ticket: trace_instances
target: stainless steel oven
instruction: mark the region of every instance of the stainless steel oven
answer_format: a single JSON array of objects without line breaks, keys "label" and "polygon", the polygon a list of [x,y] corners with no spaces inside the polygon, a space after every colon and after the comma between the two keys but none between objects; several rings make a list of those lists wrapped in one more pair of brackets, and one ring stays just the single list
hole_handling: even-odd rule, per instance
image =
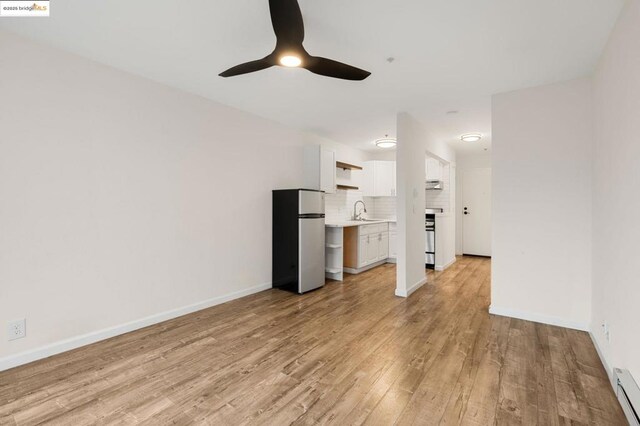
[{"label": "stainless steel oven", "polygon": [[435,269],[436,245],[436,233],[435,214],[425,214],[425,267],[429,269]]}]

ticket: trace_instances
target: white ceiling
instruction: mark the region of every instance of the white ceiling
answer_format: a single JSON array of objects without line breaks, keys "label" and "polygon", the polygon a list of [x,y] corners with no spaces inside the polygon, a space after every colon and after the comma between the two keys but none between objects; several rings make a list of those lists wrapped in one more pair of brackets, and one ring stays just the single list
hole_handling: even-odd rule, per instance
[{"label": "white ceiling", "polygon": [[[468,153],[488,146],[463,144],[457,140],[462,133],[480,131],[487,135],[483,143],[490,143],[490,94],[584,76],[592,72],[625,0],[321,0],[300,0],[306,27],[305,46],[310,53],[339,60],[372,71],[372,77],[360,83],[320,77],[304,70],[277,68],[225,80],[216,74],[233,65],[262,57],[272,50],[275,40],[270,21],[267,0],[182,0],[111,0],[107,1],[61,0],[52,2],[51,18],[1,18],[0,27],[142,76],[299,128],[365,149],[374,149],[372,141],[387,134],[395,135],[395,114],[407,110],[426,122],[434,133]],[[459,110],[459,114],[445,114],[450,110]]]},{"label": "white ceiling", "polygon": [[[435,138],[448,142],[456,151],[460,155],[471,155],[491,149],[491,96],[478,97],[435,104],[411,112],[413,115],[425,124]],[[481,141],[471,143],[462,141],[461,136],[466,133],[478,133],[482,135]]]}]

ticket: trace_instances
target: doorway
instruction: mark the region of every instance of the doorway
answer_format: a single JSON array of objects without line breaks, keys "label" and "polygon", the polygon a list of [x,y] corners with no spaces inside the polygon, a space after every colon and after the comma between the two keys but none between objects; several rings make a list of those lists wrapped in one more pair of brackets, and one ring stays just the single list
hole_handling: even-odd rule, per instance
[{"label": "doorway", "polygon": [[464,255],[491,256],[491,168],[478,168],[464,171],[462,178],[462,227],[462,249]]}]

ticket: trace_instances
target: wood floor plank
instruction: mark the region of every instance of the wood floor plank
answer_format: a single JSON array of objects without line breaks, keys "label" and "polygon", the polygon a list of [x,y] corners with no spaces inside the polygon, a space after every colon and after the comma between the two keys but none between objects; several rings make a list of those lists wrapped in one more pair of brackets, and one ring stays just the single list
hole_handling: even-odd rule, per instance
[{"label": "wood floor plank", "polygon": [[302,296],[270,290],[0,373],[0,425],[181,424],[267,425],[456,424],[624,425],[625,420],[588,334],[487,314],[490,297],[490,259],[462,257],[445,272],[428,271],[429,282],[407,299],[395,297],[395,265],[384,265],[356,276],[347,275],[343,283],[329,282],[325,288]]},{"label": "wood floor plank", "polygon": [[537,402],[537,406],[538,424],[554,426],[559,424],[558,410],[557,405],[557,396],[555,392],[555,387],[552,367],[551,354],[548,336],[548,326],[540,324],[535,324],[536,338],[534,342],[535,346],[536,358]]},{"label": "wood floor plank", "polygon": [[472,425],[489,425],[494,424],[495,420],[504,368],[504,362],[507,346],[511,319],[504,317],[490,317],[491,329],[485,345],[485,350],[479,365],[475,381],[469,395],[466,409],[459,424]]}]

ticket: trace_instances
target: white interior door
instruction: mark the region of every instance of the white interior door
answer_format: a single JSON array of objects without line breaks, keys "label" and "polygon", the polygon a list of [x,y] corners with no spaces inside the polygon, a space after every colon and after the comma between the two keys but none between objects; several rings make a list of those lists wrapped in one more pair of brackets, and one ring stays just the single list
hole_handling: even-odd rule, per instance
[{"label": "white interior door", "polygon": [[468,170],[463,173],[462,192],[463,205],[458,208],[463,209],[462,231],[463,239],[463,254],[485,256],[491,256],[491,168],[481,168]]}]

